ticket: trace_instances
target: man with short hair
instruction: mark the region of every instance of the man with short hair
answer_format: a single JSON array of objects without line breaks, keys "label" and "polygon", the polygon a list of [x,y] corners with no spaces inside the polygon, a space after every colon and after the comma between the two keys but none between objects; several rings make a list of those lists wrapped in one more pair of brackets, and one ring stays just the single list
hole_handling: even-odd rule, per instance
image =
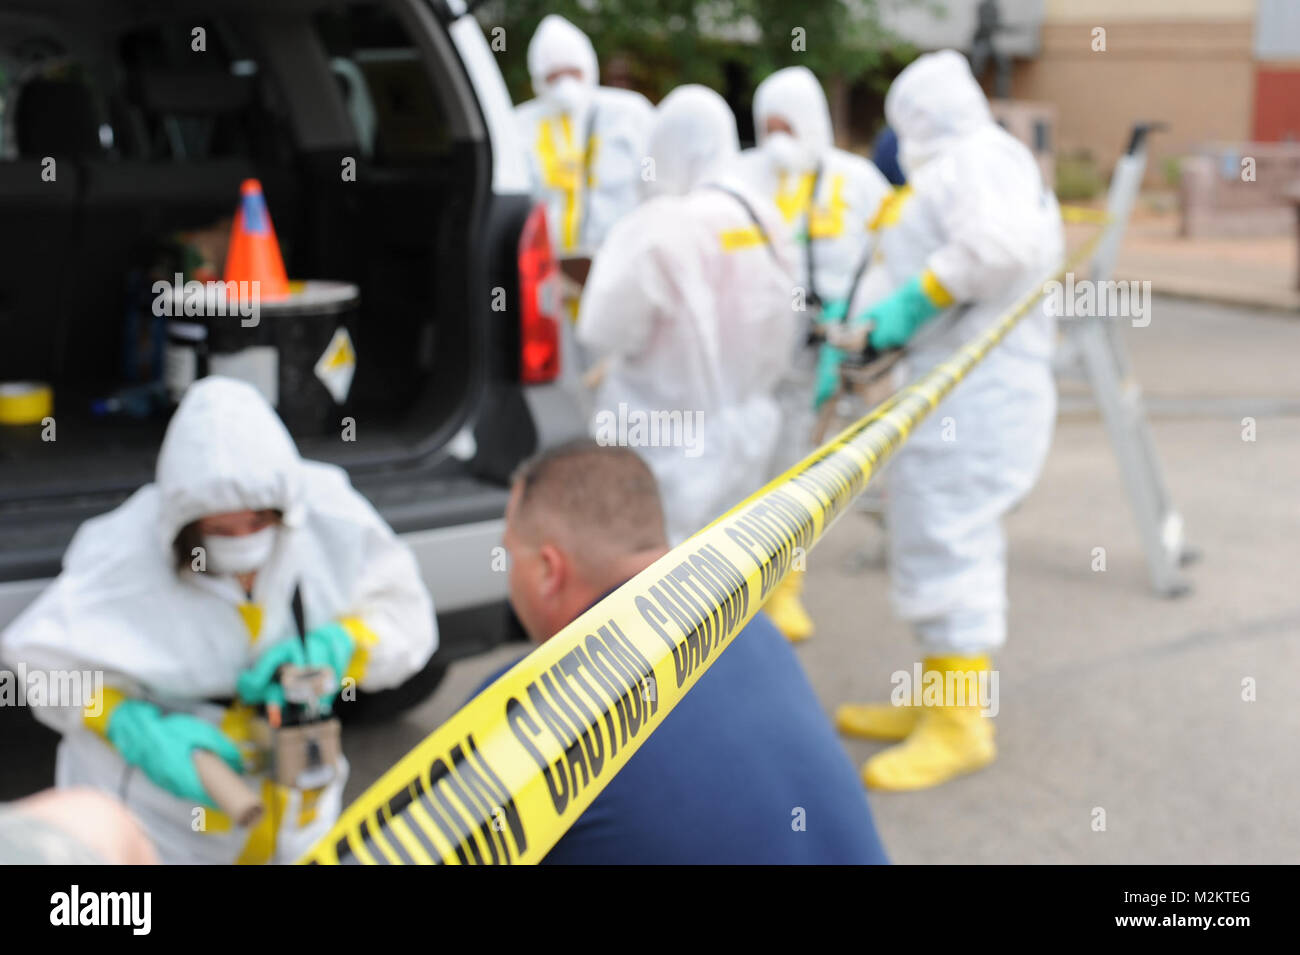
[{"label": "man with short hair", "polygon": [[[736,636],[546,857],[547,863],[751,863],[878,863],[887,861],[860,784],[790,646],[761,612]],[[668,551],[661,502],[653,474],[632,450],[580,439],[542,453],[520,467],[512,483],[503,542],[510,556],[510,599],[533,642],[543,642]]]}]

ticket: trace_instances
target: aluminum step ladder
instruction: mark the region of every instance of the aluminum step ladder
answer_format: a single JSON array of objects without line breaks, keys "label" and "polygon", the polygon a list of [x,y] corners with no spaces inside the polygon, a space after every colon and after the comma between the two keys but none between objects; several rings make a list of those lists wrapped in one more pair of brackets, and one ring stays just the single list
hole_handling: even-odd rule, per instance
[{"label": "aluminum step ladder", "polygon": [[[1191,585],[1180,570],[1198,556],[1185,544],[1183,520],[1169,496],[1150,430],[1140,388],[1135,378],[1114,317],[1094,316],[1061,318],[1063,340],[1058,371],[1076,361],[1089,381],[1118,463],[1123,483],[1137,524],[1153,588],[1161,596],[1181,596],[1191,591]],[[1140,123],[1134,126],[1126,152],[1118,161],[1108,193],[1106,231],[1091,262],[1091,279],[1098,286],[1111,279],[1122,239],[1139,192],[1147,161],[1146,140],[1149,133],[1159,128],[1156,124]]]}]

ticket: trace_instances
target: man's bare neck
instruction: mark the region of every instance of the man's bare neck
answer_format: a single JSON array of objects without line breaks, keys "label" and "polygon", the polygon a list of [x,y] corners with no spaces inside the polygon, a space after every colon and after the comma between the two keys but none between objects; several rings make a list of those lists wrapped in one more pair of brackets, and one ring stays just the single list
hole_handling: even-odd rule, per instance
[{"label": "man's bare neck", "polygon": [[647,568],[666,553],[669,548],[659,546],[626,554],[610,560],[601,566],[599,578],[591,582],[587,588],[585,608],[590,607],[614,590]]},{"label": "man's bare neck", "polygon": [[656,547],[624,555],[609,564],[609,571],[604,578],[608,586],[601,592],[608,592],[643,571],[666,553],[668,548],[662,547]]}]

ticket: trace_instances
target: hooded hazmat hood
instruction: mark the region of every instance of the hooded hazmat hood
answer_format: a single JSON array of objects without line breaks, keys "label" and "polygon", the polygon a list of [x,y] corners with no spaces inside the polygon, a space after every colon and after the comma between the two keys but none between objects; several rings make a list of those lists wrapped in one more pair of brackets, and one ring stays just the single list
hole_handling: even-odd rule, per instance
[{"label": "hooded hazmat hood", "polygon": [[527,55],[527,64],[534,92],[539,97],[544,95],[550,86],[545,78],[559,69],[577,69],[585,86],[594,87],[598,82],[598,61],[593,45],[585,33],[561,15],[549,14],[543,18],[530,40]]},{"label": "hooded hazmat hood", "polygon": [[734,114],[719,94],[703,85],[688,84],[672,90],[658,106],[648,142],[648,152],[655,162],[655,179],[646,183],[647,191],[654,195],[683,195],[708,179],[710,175],[734,159],[739,151],[739,139]]},{"label": "hooded hazmat hood", "polygon": [[835,145],[829,107],[823,90],[815,75],[804,66],[781,69],[768,76],[756,88],[753,105],[756,137],[760,145],[766,137],[765,129],[768,117],[778,116],[790,125],[796,138],[816,156]]},{"label": "hooded hazmat hood", "polygon": [[190,386],[169,424],[157,460],[156,472],[162,541],[168,549],[178,532],[187,524],[205,515],[244,510],[279,509],[287,526],[298,524],[303,510],[302,461],[290,435],[268,402],[251,385],[229,378],[207,377]]},{"label": "hooded hazmat hood", "polygon": [[967,58],[956,51],[945,50],[920,56],[897,76],[886,95],[885,104],[886,120],[896,133],[899,141],[898,159],[903,171],[908,175],[944,150],[948,144],[994,122],[987,99],[971,72]]}]

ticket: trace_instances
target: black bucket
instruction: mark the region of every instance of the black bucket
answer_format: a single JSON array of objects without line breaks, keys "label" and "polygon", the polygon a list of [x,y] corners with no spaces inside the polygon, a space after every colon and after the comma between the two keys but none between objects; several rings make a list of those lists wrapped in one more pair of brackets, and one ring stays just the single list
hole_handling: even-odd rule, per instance
[{"label": "black bucket", "polygon": [[338,431],[357,362],[349,327],[356,323],[360,297],[356,285],[332,281],[291,282],[291,294],[284,299],[260,303],[256,317],[240,315],[234,308],[220,309],[208,302],[207,313],[229,310],[235,314],[184,315],[180,292],[174,293],[174,316],[169,318],[165,379],[171,401],[176,404],[192,382],[208,375],[222,375],[246,381],[258,389],[273,405],[290,431],[296,434],[319,434]]}]

